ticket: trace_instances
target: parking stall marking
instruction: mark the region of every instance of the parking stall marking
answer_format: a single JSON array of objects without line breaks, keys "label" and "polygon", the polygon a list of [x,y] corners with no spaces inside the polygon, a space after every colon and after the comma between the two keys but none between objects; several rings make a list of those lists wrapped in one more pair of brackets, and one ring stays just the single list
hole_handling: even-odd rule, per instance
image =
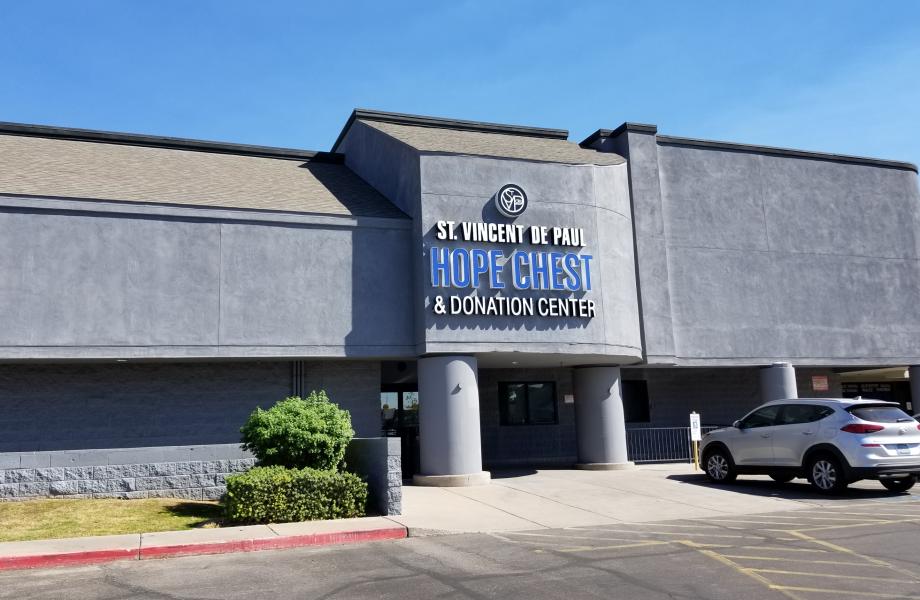
[{"label": "parking stall marking", "polygon": [[807,541],[847,555],[858,557],[875,565],[892,570],[896,572],[911,577],[916,582],[920,582],[920,575],[908,570],[891,564],[886,561],[858,553],[850,549],[828,541],[815,538],[802,532],[794,532],[793,535]]},{"label": "parking stall marking", "polygon": [[[675,523],[631,523],[572,527],[556,532],[512,532],[504,534],[509,542],[532,545],[535,553],[557,553],[561,555],[575,555],[607,552],[612,560],[619,556],[634,556],[629,551],[644,548],[683,546],[724,565],[775,592],[794,600],[817,600],[831,594],[849,598],[920,598],[920,574],[878,558],[862,554],[833,542],[815,537],[820,532],[869,527],[888,528],[920,521],[920,517],[912,511],[880,513],[864,509],[838,512],[831,509],[815,510],[733,517],[704,518]],[[920,508],[920,504],[911,504],[904,508]]]},{"label": "parking stall marking", "polygon": [[851,596],[875,598],[895,598],[905,600],[913,600],[920,599],[920,596],[877,592],[856,591],[840,590],[836,589],[832,590],[826,589],[795,586],[769,585],[769,588],[783,593],[792,598],[802,599],[802,596],[790,595],[795,592],[814,594],[829,594]]},{"label": "parking stall marking", "polygon": [[[798,558],[794,560],[798,564],[821,564],[876,568],[876,565],[863,562],[849,562],[829,560],[810,560]],[[783,557],[755,556],[751,555],[732,555],[724,554],[725,557],[734,560],[776,561],[787,561],[791,559]]]}]

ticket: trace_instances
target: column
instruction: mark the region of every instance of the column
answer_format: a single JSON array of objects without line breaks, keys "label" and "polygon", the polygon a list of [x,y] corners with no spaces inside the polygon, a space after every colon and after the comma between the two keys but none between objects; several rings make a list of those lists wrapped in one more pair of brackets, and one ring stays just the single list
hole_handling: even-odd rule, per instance
[{"label": "column", "polygon": [[475,357],[454,355],[429,357],[418,359],[419,410],[420,474],[414,477],[414,484],[433,486],[464,486],[488,484],[491,474],[482,470],[477,361]]},{"label": "column", "polygon": [[910,414],[914,415],[920,413],[920,365],[913,365],[909,367],[909,380],[911,395],[911,407]]},{"label": "column", "polygon": [[578,458],[577,468],[593,470],[615,470],[633,468],[633,463],[629,461],[627,453],[625,420],[620,381],[620,369],[616,367],[580,367],[573,370]]},{"label": "column", "polygon": [[760,368],[760,382],[761,402],[767,402],[774,400],[798,398],[795,370],[791,364],[783,362],[778,362],[766,367]]}]

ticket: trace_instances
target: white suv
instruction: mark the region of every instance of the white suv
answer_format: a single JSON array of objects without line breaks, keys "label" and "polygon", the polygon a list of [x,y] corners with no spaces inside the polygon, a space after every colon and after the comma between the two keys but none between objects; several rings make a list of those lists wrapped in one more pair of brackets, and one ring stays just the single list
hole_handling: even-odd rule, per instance
[{"label": "white suv", "polygon": [[893,402],[857,399],[792,399],[769,402],[753,410],[731,427],[713,431],[702,437],[702,463],[709,480],[718,483],[732,482],[739,474],[767,474],[779,483],[803,476],[822,493],[839,493],[850,483],[863,479],[878,479],[889,491],[902,492],[911,489],[920,473],[920,424]]}]

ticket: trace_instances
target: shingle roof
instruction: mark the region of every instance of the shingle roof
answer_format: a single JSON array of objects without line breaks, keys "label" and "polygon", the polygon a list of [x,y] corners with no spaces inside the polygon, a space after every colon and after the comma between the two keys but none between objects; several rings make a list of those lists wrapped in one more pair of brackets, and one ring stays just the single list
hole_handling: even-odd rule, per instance
[{"label": "shingle roof", "polygon": [[393,137],[423,152],[461,154],[519,159],[524,160],[570,164],[615,165],[624,163],[625,159],[619,155],[581,147],[577,144],[564,139],[455,129],[448,127],[418,126],[358,118],[361,122]]},{"label": "shingle roof", "polygon": [[405,218],[404,214],[344,165],[295,157],[278,158],[221,151],[218,143],[202,147],[201,151],[163,147],[21,135],[0,134],[0,194],[92,199],[340,215]]}]

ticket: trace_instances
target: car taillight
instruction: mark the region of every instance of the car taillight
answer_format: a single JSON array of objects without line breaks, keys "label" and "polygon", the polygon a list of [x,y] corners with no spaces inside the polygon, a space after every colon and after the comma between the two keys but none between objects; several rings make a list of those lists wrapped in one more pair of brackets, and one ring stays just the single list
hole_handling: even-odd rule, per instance
[{"label": "car taillight", "polygon": [[854,424],[849,424],[841,428],[842,431],[858,434],[865,434],[878,432],[883,430],[885,426],[877,425],[852,423]]}]

